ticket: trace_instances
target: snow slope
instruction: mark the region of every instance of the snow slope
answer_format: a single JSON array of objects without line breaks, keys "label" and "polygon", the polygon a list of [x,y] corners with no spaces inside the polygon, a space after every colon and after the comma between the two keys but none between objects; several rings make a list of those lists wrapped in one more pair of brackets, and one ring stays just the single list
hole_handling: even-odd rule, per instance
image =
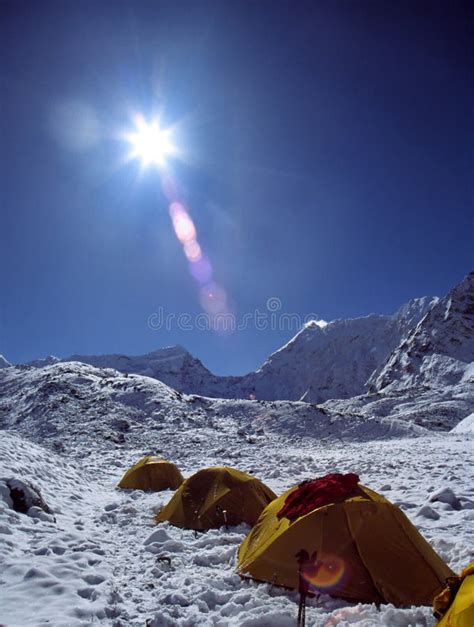
[{"label": "snow slope", "polygon": [[96,441],[135,444],[140,440],[143,431],[156,432],[168,420],[176,430],[198,428],[205,425],[218,426],[224,439],[225,426],[231,424],[233,429],[258,429],[292,437],[302,436],[340,439],[344,437],[362,441],[382,438],[418,436],[426,433],[426,429],[391,416],[372,419],[343,414],[303,402],[273,401],[225,400],[183,395],[153,378],[123,374],[111,369],[99,369],[76,361],[40,368],[13,367],[0,372],[0,429],[13,429],[25,437],[42,443],[46,437],[51,446],[68,447],[72,441],[87,448],[94,447]]},{"label": "snow slope", "polygon": [[[186,476],[205,466],[227,464],[257,475],[278,493],[304,479],[335,471],[359,473],[362,481],[396,502],[455,571],[472,559],[474,507],[471,435],[435,433],[404,420],[350,416],[306,403],[221,400],[182,395],[155,379],[70,362],[40,368],[7,368],[0,372],[0,479],[10,477],[33,481],[52,510],[53,516],[40,518],[14,512],[0,495],[0,623],[10,626],[49,624],[57,626],[93,624],[140,627],[148,620],[155,627],[292,627],[297,620],[298,594],[240,578],[235,574],[236,550],[250,528],[244,525],[198,533],[153,523],[153,513],[171,497],[171,492],[148,494],[138,491],[119,491],[115,487],[127,467],[145,453],[154,452],[175,461]],[[351,624],[366,627],[434,625],[430,607],[396,609],[388,605],[355,605],[323,595],[308,601],[307,626],[315,627]]]},{"label": "snow slope", "polygon": [[452,431],[454,433],[467,433],[474,434],[474,413],[471,413],[453,428]]},{"label": "snow slope", "polygon": [[474,411],[474,381],[463,379],[459,384],[451,386],[432,388],[412,388],[405,390],[390,390],[362,395],[349,399],[336,399],[328,401],[321,406],[329,411],[366,418],[382,417],[408,421],[419,425],[423,425],[431,429],[444,431],[453,429],[461,420]]},{"label": "snow slope", "polygon": [[364,392],[366,381],[374,371],[382,366],[386,358],[408,332],[429,310],[437,302],[436,298],[413,299],[392,316],[373,315],[349,320],[337,320],[324,325],[317,322],[310,323],[289,342],[270,357],[259,370],[240,377],[219,377],[214,375],[197,359],[180,346],[164,348],[142,356],[110,355],[92,356],[74,355],[64,361],[77,361],[99,367],[113,368],[126,373],[133,373],[153,377],[184,393],[193,393],[216,398],[243,398],[256,397],[263,400],[303,400],[317,403],[332,398],[347,398]]}]

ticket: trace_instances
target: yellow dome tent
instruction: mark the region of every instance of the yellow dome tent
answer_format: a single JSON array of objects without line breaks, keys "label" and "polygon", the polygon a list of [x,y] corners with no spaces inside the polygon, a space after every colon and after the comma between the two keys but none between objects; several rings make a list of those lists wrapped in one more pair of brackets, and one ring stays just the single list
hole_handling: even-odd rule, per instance
[{"label": "yellow dome tent", "polygon": [[137,489],[145,491],[160,491],[170,489],[177,489],[182,483],[184,479],[176,465],[168,461],[152,456],[146,456],[130,468],[125,474],[117,486],[126,489]]},{"label": "yellow dome tent", "polygon": [[474,562],[471,562],[462,572],[459,577],[449,578],[446,586],[441,593],[436,596],[433,603],[434,615],[439,621],[436,627],[472,627],[474,624]]},{"label": "yellow dome tent", "polygon": [[185,481],[177,491],[169,502],[159,513],[156,517],[156,522],[163,522],[167,521],[178,527],[199,530],[203,530],[220,527],[224,525],[235,525],[245,522],[251,525],[255,523],[266,505],[276,497],[270,489],[257,479],[247,474],[232,468],[224,467],[213,467],[199,471]]},{"label": "yellow dome tent", "polygon": [[[308,592],[323,592],[353,601],[370,603],[390,602],[397,606],[410,605],[431,605],[433,597],[442,587],[452,572],[400,510],[380,495],[359,484],[357,474],[350,497],[327,499],[325,505],[313,507],[311,503],[317,503],[314,493],[303,499],[300,491],[337,475],[329,475],[321,479],[305,483],[289,490],[266,507],[256,524],[239,548],[237,570],[240,575],[302,591],[302,580]],[[297,504],[292,514],[284,515],[292,499]]]}]

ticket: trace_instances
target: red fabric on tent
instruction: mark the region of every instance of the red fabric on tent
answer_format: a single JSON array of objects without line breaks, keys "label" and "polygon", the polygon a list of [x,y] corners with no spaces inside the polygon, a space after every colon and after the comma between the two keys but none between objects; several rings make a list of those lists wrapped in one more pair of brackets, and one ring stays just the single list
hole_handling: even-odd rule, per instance
[{"label": "red fabric on tent", "polygon": [[277,515],[278,518],[286,517],[292,522],[298,518],[324,505],[344,500],[357,492],[357,486],[359,482],[359,475],[352,473],[345,474],[337,473],[332,473],[318,479],[305,481],[298,486],[298,488],[288,495],[282,508]]}]

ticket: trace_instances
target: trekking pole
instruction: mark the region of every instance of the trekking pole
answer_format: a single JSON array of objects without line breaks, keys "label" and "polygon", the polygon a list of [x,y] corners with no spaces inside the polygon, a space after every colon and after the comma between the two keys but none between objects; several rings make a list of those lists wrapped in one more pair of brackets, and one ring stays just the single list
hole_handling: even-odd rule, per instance
[{"label": "trekking pole", "polygon": [[297,558],[298,568],[298,589],[300,594],[298,614],[297,623],[297,627],[305,627],[305,616],[306,598],[309,587],[304,576],[304,570],[309,561],[309,554],[302,548],[295,556]]},{"label": "trekking pole", "polygon": [[297,627],[304,627],[305,625],[305,608],[306,594],[302,591],[300,589],[300,596],[298,614],[297,623]]}]

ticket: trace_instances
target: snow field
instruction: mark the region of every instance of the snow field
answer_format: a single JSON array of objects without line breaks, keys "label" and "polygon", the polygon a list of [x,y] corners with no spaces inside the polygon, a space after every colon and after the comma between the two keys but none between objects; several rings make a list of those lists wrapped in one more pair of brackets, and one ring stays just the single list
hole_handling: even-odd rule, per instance
[{"label": "snow field", "polygon": [[[318,440],[269,434],[248,442],[229,421],[225,426],[216,421],[215,428],[178,432],[165,428],[152,435],[142,432],[142,447],[124,450],[95,446],[86,451],[72,443],[67,455],[59,455],[6,431],[0,434],[0,477],[15,477],[33,481],[53,511],[56,522],[16,513],[0,499],[0,557],[2,564],[0,622],[9,625],[81,625],[98,623],[140,627],[149,619],[152,626],[294,626],[299,601],[297,593],[242,579],[234,573],[237,548],[250,529],[245,525],[199,533],[154,523],[153,514],[172,496],[170,491],[156,494],[116,490],[115,485],[129,465],[159,442],[162,453],[177,462],[186,476],[206,465],[227,464],[252,472],[279,493],[304,479],[334,471],[359,473],[362,481],[397,503],[455,571],[472,559],[470,549],[474,544],[474,492],[471,467],[472,437],[452,435],[356,443]],[[434,624],[430,607],[399,609],[388,606],[352,605],[326,595],[308,601],[307,625],[405,626]],[[438,516],[426,516],[426,507]]]}]

